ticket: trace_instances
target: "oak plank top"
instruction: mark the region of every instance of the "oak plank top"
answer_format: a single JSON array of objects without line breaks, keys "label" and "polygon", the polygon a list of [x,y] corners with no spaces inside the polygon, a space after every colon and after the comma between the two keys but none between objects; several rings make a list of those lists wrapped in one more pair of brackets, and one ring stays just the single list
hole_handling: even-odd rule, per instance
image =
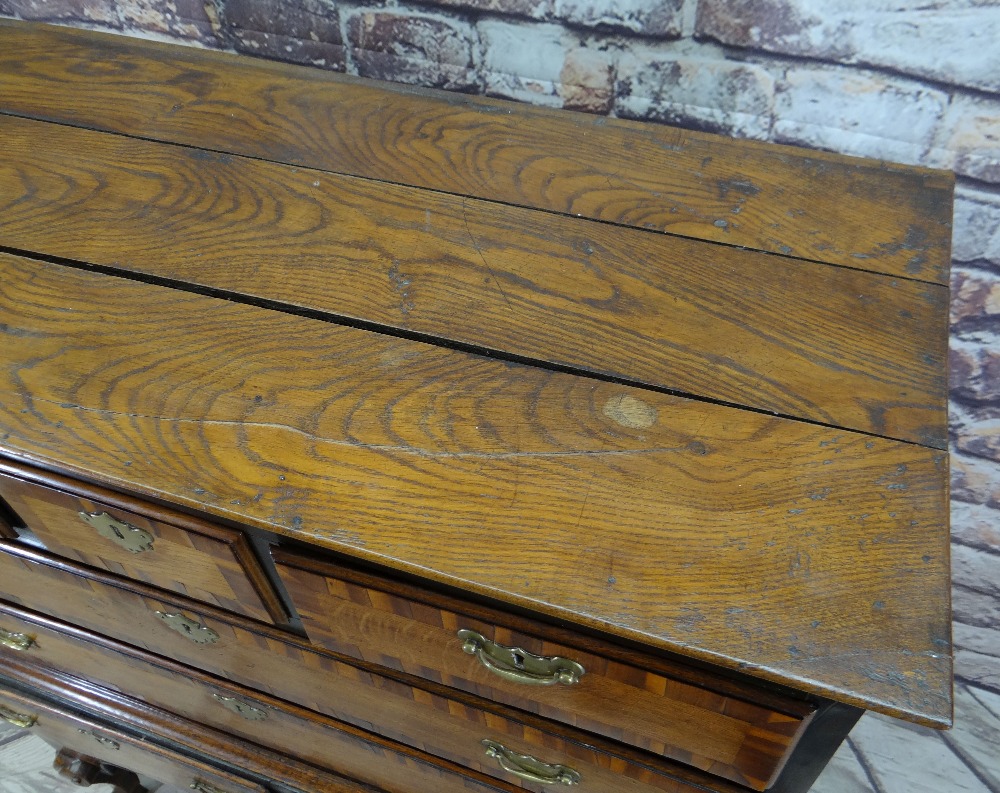
[{"label": "oak plank top", "polygon": [[947,264],[952,180],[940,172],[356,80],[308,69],[77,31],[0,20],[0,454],[280,533],[574,623],[853,704],[937,726],[951,721],[946,431]]},{"label": "oak plank top", "polygon": [[941,448],[946,448],[947,288],[938,285],[743,250],[435,192],[155,143],[0,115],[0,213],[3,223],[0,244],[287,304],[684,393]]},{"label": "oak plank top", "polygon": [[0,360],[0,443],[9,454],[299,538],[638,641],[925,723],[946,723],[950,715],[946,453],[919,446],[541,369],[207,296],[0,254],[0,304],[5,352]]},{"label": "oak plank top", "polygon": [[471,196],[943,284],[948,284],[953,176],[945,172],[762,143],[730,140],[716,135],[357,79],[309,68],[70,29],[0,20],[0,112],[32,117]]}]

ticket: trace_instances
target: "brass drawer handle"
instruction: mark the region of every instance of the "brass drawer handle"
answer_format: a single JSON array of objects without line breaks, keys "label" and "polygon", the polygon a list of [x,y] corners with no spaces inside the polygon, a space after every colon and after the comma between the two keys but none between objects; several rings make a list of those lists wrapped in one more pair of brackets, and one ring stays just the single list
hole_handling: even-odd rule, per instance
[{"label": "brass drawer handle", "polygon": [[114,542],[131,553],[139,553],[153,549],[154,536],[146,530],[115,518],[105,512],[91,512],[79,511],[79,516],[101,536]]},{"label": "brass drawer handle", "polygon": [[170,613],[159,611],[154,611],[157,617],[173,630],[189,639],[196,644],[211,644],[218,641],[220,637],[218,633],[212,629],[179,613]]},{"label": "brass drawer handle", "polygon": [[8,708],[0,704],[0,718],[9,723],[17,727],[24,728],[31,728],[37,721],[37,716],[22,714]]},{"label": "brass drawer handle", "polygon": [[267,712],[235,697],[227,696],[213,692],[212,697],[229,710],[237,714],[250,721],[261,721],[267,719],[268,715]]},{"label": "brass drawer handle", "polygon": [[512,681],[531,685],[576,684],[585,673],[584,667],[577,662],[557,656],[549,657],[538,656],[519,648],[509,648],[491,641],[475,631],[461,628],[456,635],[463,641],[463,651],[478,657],[483,666],[499,676]]},{"label": "brass drawer handle", "polygon": [[220,788],[198,779],[194,779],[189,786],[189,788],[200,793],[228,793]]},{"label": "brass drawer handle", "polygon": [[36,644],[35,639],[27,634],[17,633],[0,628],[0,644],[11,649],[19,651],[26,651]]},{"label": "brass drawer handle", "polygon": [[545,785],[555,784],[570,785],[579,784],[581,778],[578,772],[567,766],[556,764],[548,764],[528,755],[516,753],[499,743],[485,738],[482,743],[486,749],[486,755],[497,760],[498,765],[505,771],[527,781]]},{"label": "brass drawer handle", "polygon": [[118,742],[106,737],[100,735],[90,730],[80,728],[78,731],[81,734],[92,738],[99,743],[107,747],[116,751],[120,750],[120,745]]}]

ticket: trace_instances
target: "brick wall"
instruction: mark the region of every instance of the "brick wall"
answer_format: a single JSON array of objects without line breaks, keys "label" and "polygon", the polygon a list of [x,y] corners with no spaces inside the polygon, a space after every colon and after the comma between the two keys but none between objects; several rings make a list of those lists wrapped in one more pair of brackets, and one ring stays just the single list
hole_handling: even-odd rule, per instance
[{"label": "brick wall", "polygon": [[378,78],[511,98],[532,103],[666,123],[853,154],[953,169],[958,175],[953,254],[952,399],[954,604],[958,675],[968,681],[1000,691],[1000,4],[994,0],[645,0],[409,0],[367,3],[335,0],[0,0],[0,14],[175,40]]}]

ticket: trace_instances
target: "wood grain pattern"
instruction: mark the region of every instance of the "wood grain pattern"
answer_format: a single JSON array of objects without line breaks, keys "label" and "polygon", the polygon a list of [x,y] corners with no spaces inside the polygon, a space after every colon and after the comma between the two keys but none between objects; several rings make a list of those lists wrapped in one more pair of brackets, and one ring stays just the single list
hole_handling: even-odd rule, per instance
[{"label": "wood grain pattern", "polygon": [[407,188],[0,116],[0,244],[322,311],[754,408],[944,448],[946,444],[946,335],[948,292],[943,287],[695,242]]},{"label": "wood grain pattern", "polygon": [[937,725],[950,720],[950,670],[946,456],[933,450],[504,362],[163,288],[109,277],[5,256],[0,261],[0,308],[6,324],[0,415],[5,450],[101,481],[292,536],[558,618],[832,698]]},{"label": "wood grain pattern", "polygon": [[[119,731],[124,727],[144,738],[143,747],[162,757],[180,760],[182,767],[196,770],[209,767],[218,774],[221,781],[228,772],[217,769],[214,763],[241,772],[241,785],[252,785],[264,780],[289,786],[294,790],[328,793],[383,793],[372,786],[324,771],[294,758],[219,732],[70,675],[35,665],[26,659],[11,658],[0,672],[0,689],[26,703],[46,707],[48,711],[63,714],[68,709],[93,729]],[[494,788],[469,784],[467,789],[481,793],[495,793]],[[188,789],[189,781],[180,787]],[[385,756],[387,763],[394,758]]]},{"label": "wood grain pattern", "polygon": [[37,716],[37,723],[30,729],[56,748],[67,749],[146,775],[158,781],[187,788],[197,780],[217,787],[230,793],[266,793],[264,787],[198,761],[150,744],[105,724],[99,723],[22,694],[0,689],[0,703],[19,712],[29,712]]},{"label": "wood grain pattern", "polygon": [[[0,604],[0,623],[10,629],[31,633],[39,642],[29,655],[35,660],[107,685],[196,721],[351,776],[385,786],[388,782],[372,772],[370,758],[346,753],[336,735],[345,725],[288,703],[147,654],[141,654],[128,647]],[[308,699],[325,702],[324,712],[349,710],[360,699],[378,733],[456,762],[487,776],[509,781],[517,789],[535,790],[536,786],[506,775],[484,754],[480,740],[485,737],[501,741],[515,750],[569,765],[581,773],[580,792],[685,793],[694,789],[682,775],[669,776],[581,743],[502,718],[423,691],[384,681],[376,687],[357,671],[350,685],[324,684],[324,675],[338,676],[328,663],[325,669],[313,662],[297,690],[315,687]],[[266,713],[263,719],[250,721],[224,708],[213,696],[231,696]],[[429,775],[422,780],[395,782],[402,793],[433,788],[442,782]],[[285,652],[286,677],[300,677],[302,672]],[[711,780],[720,793],[735,793],[742,788]],[[271,668],[277,664],[261,664],[261,677],[270,679]],[[408,712],[398,704],[406,699]]]},{"label": "wood grain pattern", "polygon": [[[214,526],[213,536],[206,536],[86,497],[41,486],[0,473],[0,494],[32,532],[52,553],[208,602],[253,618],[268,621],[272,619],[234,548],[243,544],[245,559],[250,547],[241,532]],[[135,555],[102,536],[80,518],[79,512],[104,513],[154,535],[153,548]]]},{"label": "wood grain pattern", "polygon": [[[410,598],[349,581],[342,567],[314,561],[297,553],[275,553],[282,578],[312,641],[334,651],[431,680],[641,747],[761,790],[769,786],[808,721],[800,714],[787,716],[752,703],[720,695],[633,665],[623,664],[592,652],[513,630],[498,611],[481,620],[460,612],[429,603],[418,589]],[[477,659],[464,653],[456,631],[469,628],[507,647],[518,647],[536,655],[565,657],[580,663],[587,671],[578,685],[539,687],[507,681],[486,670]]]},{"label": "wood grain pattern", "polygon": [[103,129],[505,202],[946,284],[949,259],[952,175],[942,172],[726,138],[701,133],[358,80],[321,71],[86,32],[0,21],[0,111]]}]

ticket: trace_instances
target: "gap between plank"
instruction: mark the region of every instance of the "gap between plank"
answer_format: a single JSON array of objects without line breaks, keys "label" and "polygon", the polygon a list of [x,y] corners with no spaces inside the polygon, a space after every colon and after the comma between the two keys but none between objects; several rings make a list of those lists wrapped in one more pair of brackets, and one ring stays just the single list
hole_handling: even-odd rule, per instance
[{"label": "gap between plank", "polygon": [[865,436],[940,451],[945,449],[908,440],[769,410],[753,407],[605,373],[537,359],[492,348],[415,331],[401,329],[375,322],[304,307],[280,301],[155,275],[130,271],[83,261],[0,244],[0,252],[27,259],[111,276],[256,307],[277,312],[422,343],[488,358],[652,392],[834,430],[849,431]]}]

